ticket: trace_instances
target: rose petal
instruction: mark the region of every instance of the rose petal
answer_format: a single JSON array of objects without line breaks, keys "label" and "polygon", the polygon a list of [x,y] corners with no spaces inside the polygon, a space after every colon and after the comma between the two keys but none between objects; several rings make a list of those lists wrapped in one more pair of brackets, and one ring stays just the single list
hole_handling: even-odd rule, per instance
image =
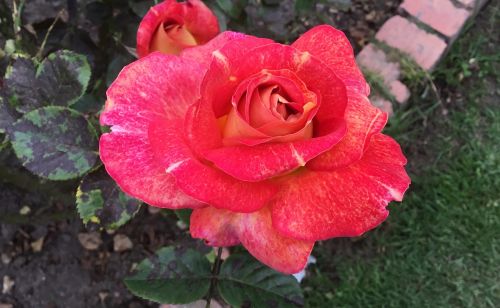
[{"label": "rose petal", "polygon": [[307,86],[309,90],[321,95],[324,102],[322,107],[325,111],[317,113],[321,120],[325,117],[343,117],[346,104],[346,91],[343,82],[336,76],[335,72],[316,59],[307,52],[301,52],[289,46],[278,44],[266,44],[262,46],[257,45],[254,49],[246,48],[238,48],[237,44],[229,44],[220,50],[207,72],[202,85],[202,95],[205,99],[204,103],[212,105],[217,118],[227,114],[231,107],[231,98],[237,86],[245,79],[264,70],[288,70],[296,74],[301,81]]},{"label": "rose petal", "polygon": [[[186,30],[196,39],[197,44],[204,44],[217,35],[219,28],[217,19],[210,9],[204,5],[202,1],[198,0],[189,0],[186,2],[179,3],[175,0],[166,0],[162,2],[150,8],[150,9],[141,21],[137,34],[137,52],[139,57],[143,57],[155,50],[151,46],[154,35],[158,33],[159,27],[164,22],[176,24],[180,26],[184,26]],[[171,51],[177,53],[184,47],[178,46],[169,48],[163,51]],[[173,40],[168,42],[178,43]],[[158,48],[159,42],[156,42]]]},{"label": "rose petal", "polygon": [[[232,44],[227,44],[221,49],[212,52],[213,60],[201,86],[204,90],[203,99],[193,106],[188,113],[185,124],[185,128],[190,147],[197,155],[201,155],[204,150],[222,146],[222,136],[219,127],[218,119],[228,113],[230,109],[230,99],[233,93],[229,94],[228,107],[223,104],[219,107],[213,102],[216,97],[216,92],[210,92],[214,84],[221,85],[225,89],[218,89],[222,97],[222,92],[234,90],[236,84],[226,75],[225,60],[230,59],[224,55],[227,54],[237,57],[241,56],[244,50],[248,50],[263,45],[269,44],[272,40],[258,38],[246,35],[234,35],[238,37],[231,40]],[[225,112],[221,112],[219,108],[224,108]],[[227,33],[229,37],[232,37],[231,33]]]},{"label": "rose petal", "polygon": [[376,134],[372,138],[365,154],[361,160],[345,168],[329,172],[319,172],[309,171],[288,179],[272,205],[272,213],[273,225],[282,235],[305,240],[320,240],[335,237],[347,237],[358,236],[375,227],[385,220],[388,214],[386,207],[389,202],[393,200],[401,201],[404,193],[410,184],[410,180],[403,166],[407,163],[399,146],[392,138],[381,134]]},{"label": "rose petal", "polygon": [[[227,117],[226,123],[223,129],[223,142],[225,146],[245,144],[250,146],[270,142],[288,142],[309,139],[312,135],[312,119],[317,111],[320,101],[315,94],[309,91],[296,75],[287,70],[271,71],[266,71],[261,74],[246,80],[237,88],[232,100],[233,107]],[[293,119],[283,120],[281,115],[273,113],[271,103],[271,91],[279,88],[288,92],[295,101],[294,104],[300,105],[299,109],[303,109],[301,115]],[[259,122],[263,125],[258,127]]]},{"label": "rose petal", "polygon": [[166,30],[163,23],[158,26],[158,27],[151,41],[150,48],[151,51],[159,51],[163,53],[170,54],[179,54],[183,49],[197,45],[195,38],[187,31],[185,27],[177,25],[170,26],[170,29]]},{"label": "rose petal", "polygon": [[[189,138],[194,146],[201,143],[208,145],[198,152],[198,153],[232,176],[244,181],[259,181],[291,171],[305,165],[308,161],[330,149],[344,136],[345,130],[343,119],[346,101],[345,88],[342,83],[333,72],[309,54],[300,52],[291,47],[277,44],[270,44],[256,48],[244,56],[236,63],[230,63],[229,57],[221,56],[213,61],[204,80],[202,87],[204,98],[198,105],[197,120],[186,121],[188,127],[192,127]],[[315,138],[291,143],[282,143],[264,144],[252,147],[238,146],[221,148],[220,132],[212,130],[217,125],[215,117],[216,111],[211,126],[198,124],[202,121],[206,121],[207,116],[204,112],[209,113],[224,107],[210,107],[214,104],[224,100],[226,91],[234,91],[235,85],[230,85],[232,76],[235,80],[242,80],[259,72],[263,69],[274,70],[287,69],[295,73],[311,91],[318,93],[321,97],[321,105],[314,122],[314,130],[319,132]],[[225,83],[219,81],[227,76]],[[215,140],[209,144],[205,140]],[[209,80],[207,76],[215,78]]]},{"label": "rose petal", "polygon": [[198,210],[192,212],[190,219],[190,233],[193,238],[199,238],[205,240],[207,245],[218,247],[224,247],[238,245],[240,242],[237,232],[238,223],[234,221],[238,218],[238,214],[223,210],[217,209],[213,207],[206,207],[205,210],[198,211]]},{"label": "rose petal", "polygon": [[184,24],[191,34],[195,37],[199,45],[204,44],[208,42],[216,36],[219,32],[219,25],[218,20],[214,13],[200,0],[186,0],[184,8],[185,13],[184,20]]},{"label": "rose petal", "polygon": [[277,176],[282,175],[305,165],[310,160],[331,148],[334,144],[340,141],[346,132],[345,125],[343,119],[336,119],[332,124],[332,132],[327,135],[315,138],[298,141],[281,143],[269,143],[252,146],[233,146],[217,148],[205,152],[204,157],[215,164],[219,168],[233,177],[245,181],[257,182]]},{"label": "rose petal", "polygon": [[104,134],[100,140],[100,155],[108,173],[118,184],[124,192],[153,206],[174,209],[202,207],[201,203],[185,195],[177,186],[174,178],[166,174],[163,167],[157,163],[151,155],[151,150],[150,146],[147,142],[147,135],[140,136],[127,134],[114,133],[112,134]]},{"label": "rose petal", "polygon": [[213,52],[222,48],[228,43],[234,40],[243,40],[249,37],[242,33],[236,32],[226,31],[221,33],[211,40],[205,44],[183,50],[180,55],[182,57],[192,59],[204,66],[208,69],[213,57]]},{"label": "rose petal", "polygon": [[[228,211],[206,207],[208,208],[194,210],[191,219],[190,229],[191,235],[195,238],[202,238],[208,240],[210,244],[216,246],[227,242],[228,246],[237,244],[237,238],[250,253],[261,262],[274,269],[287,274],[297,273],[305,267],[309,255],[315,242],[298,240],[281,236],[272,226],[270,210],[266,207],[257,212],[246,214],[235,213]],[[209,224],[213,222],[217,224]]]},{"label": "rose petal", "polygon": [[154,53],[149,56],[126,66],[108,90],[106,106],[100,116],[101,125],[111,125],[111,133],[104,134],[100,140],[100,151],[101,159],[110,175],[125,192],[154,206],[171,208],[198,207],[203,205],[188,196],[178,189],[172,176],[165,173],[163,168],[155,158],[147,135],[149,123],[158,117],[174,120],[183,119],[188,105],[193,103],[199,95],[196,86],[202,78],[199,65],[192,61],[158,53]]},{"label": "rose petal", "polygon": [[[308,90],[305,84],[292,72],[288,70],[278,70],[274,71],[264,70],[257,75],[246,80],[239,85],[232,98],[232,109],[228,116],[227,122],[224,132],[224,145],[232,145],[240,143],[252,145],[268,142],[280,142],[301,140],[311,136],[306,133],[312,133],[312,125],[310,130],[303,130],[306,125],[311,122],[319,107],[321,101],[316,94]],[[271,92],[278,89],[289,97],[293,102],[289,104],[300,112],[297,116],[286,119],[278,112],[276,95]],[[247,139],[256,139],[248,144]],[[296,133],[302,130],[302,133]]]},{"label": "rose petal", "polygon": [[252,212],[258,210],[268,203],[277,192],[278,188],[274,184],[264,181],[257,183],[248,183],[240,181],[212,167],[201,162],[194,154],[186,143],[181,123],[159,119],[149,125],[149,139],[156,154],[157,160],[162,163],[167,173],[173,175],[179,188],[195,199],[219,208],[240,212]]},{"label": "rose petal", "polygon": [[311,29],[299,37],[292,45],[299,50],[308,52],[319,59],[335,72],[335,73],[344,83],[349,91],[356,92],[368,96],[370,92],[369,86],[366,82],[356,63],[352,47],[350,43],[343,32],[328,25],[320,25]]},{"label": "rose petal", "polygon": [[348,165],[358,160],[362,157],[368,143],[372,135],[381,132],[387,121],[387,114],[372,105],[364,95],[351,93],[348,99],[348,104],[345,115],[347,127],[347,132],[340,142],[338,143],[328,151],[310,161],[307,166],[310,170],[325,171],[334,170]]}]

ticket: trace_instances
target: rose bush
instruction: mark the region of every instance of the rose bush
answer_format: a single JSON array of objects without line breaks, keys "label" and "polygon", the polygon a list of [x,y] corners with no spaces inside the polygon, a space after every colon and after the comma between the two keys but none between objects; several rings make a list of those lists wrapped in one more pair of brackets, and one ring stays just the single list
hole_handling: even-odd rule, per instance
[{"label": "rose bush", "polygon": [[219,32],[219,28],[217,18],[205,4],[199,0],[188,0],[185,2],[178,2],[175,0],[165,0],[165,1],[150,8],[140,24],[137,34],[137,52],[139,57],[143,57],[154,51],[159,51],[168,54],[179,54],[183,49],[204,44],[216,36]]},{"label": "rose bush", "polygon": [[285,273],[295,273],[303,268],[315,242],[329,238],[358,236],[380,224],[388,216],[387,205],[392,200],[401,201],[410,181],[404,169],[406,161],[397,142],[381,132],[387,121],[387,114],[372,106],[368,99],[369,87],[356,64],[351,46],[343,33],[329,26],[317,26],[303,35],[289,47],[269,40],[232,32],[224,32],[205,45],[184,50],[179,56],[154,53],[127,66],[107,91],[107,102],[100,118],[101,124],[111,127],[111,131],[100,138],[100,155],[108,172],[125,192],[154,206],[173,209],[192,208],[190,231],[193,237],[204,239],[211,246],[229,246],[241,243],[249,252],[266,265]]}]

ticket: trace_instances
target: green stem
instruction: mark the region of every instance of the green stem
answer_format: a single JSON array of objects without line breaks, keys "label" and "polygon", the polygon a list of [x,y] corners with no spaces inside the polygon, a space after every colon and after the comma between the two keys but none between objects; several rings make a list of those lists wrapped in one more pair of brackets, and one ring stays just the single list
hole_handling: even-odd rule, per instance
[{"label": "green stem", "polygon": [[212,277],[210,286],[209,293],[207,300],[206,308],[210,308],[211,300],[214,294],[213,295],[216,285],[217,281],[217,277],[220,271],[222,261],[221,257],[223,248],[219,247],[217,252],[217,256],[214,263],[212,270]]},{"label": "green stem", "polygon": [[59,11],[56,17],[53,22],[48,29],[40,47],[35,57],[40,61],[42,58],[43,51],[47,42],[49,36],[55,25],[61,16],[62,12],[62,11],[63,10]]},{"label": "green stem", "polygon": [[23,8],[25,0],[21,0],[18,7],[16,0],[12,0],[13,8],[12,12],[13,26],[14,34],[16,42],[17,43],[19,43],[21,39],[20,30],[21,32],[21,15]]}]

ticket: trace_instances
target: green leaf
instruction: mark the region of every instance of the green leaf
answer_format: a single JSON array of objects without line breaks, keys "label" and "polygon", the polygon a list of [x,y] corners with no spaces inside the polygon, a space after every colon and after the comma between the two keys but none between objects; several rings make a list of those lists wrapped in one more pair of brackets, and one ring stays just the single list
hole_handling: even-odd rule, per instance
[{"label": "green leaf", "polygon": [[39,65],[33,60],[19,55],[12,65],[8,67],[5,76],[5,85],[7,97],[19,112],[25,113],[40,107],[51,105],[64,106],[68,106],[75,102],[84,94],[90,79],[91,71],[90,67],[85,56],[66,50],[61,50],[51,54]]},{"label": "green leaf", "polygon": [[192,249],[176,249],[173,247],[164,247],[156,252],[156,254],[144,260],[138,265],[136,274],[125,279],[125,284],[133,294],[146,299],[160,303],[179,304],[184,304],[192,302],[202,298],[206,295],[210,287],[211,277],[210,263],[202,254]]},{"label": "green leaf", "polygon": [[66,50],[61,50],[49,55],[38,68],[37,75],[46,96],[45,100],[53,105],[62,105],[67,106],[76,101],[84,94],[91,76],[91,71],[90,66],[85,56]]},{"label": "green leaf", "polygon": [[52,19],[56,17],[58,13],[62,10],[68,10],[68,6],[67,1],[55,0],[48,1],[40,0],[29,0],[23,1],[24,5],[22,11],[22,19],[24,23],[29,24],[33,24],[42,22],[48,19]]},{"label": "green leaf", "polygon": [[215,3],[208,2],[207,5],[212,11],[216,17],[218,21],[219,27],[220,32],[223,32],[227,30],[227,25],[229,21],[229,15],[228,17],[221,8]]},{"label": "green leaf", "polygon": [[107,69],[106,78],[106,86],[110,86],[124,67],[134,61],[135,59],[129,54],[118,53],[109,64]]},{"label": "green leaf", "polygon": [[191,225],[190,224],[190,218],[192,211],[192,209],[179,209],[181,210],[176,210],[174,211],[177,217],[187,226]]},{"label": "green leaf", "polygon": [[98,143],[96,131],[83,115],[73,110],[64,107],[48,106],[31,111],[15,122],[8,132],[14,151],[25,167],[33,173],[39,176],[52,180],[66,180],[80,177],[91,169],[98,159]]},{"label": "green leaf", "polygon": [[307,11],[312,9],[314,4],[315,3],[309,0],[296,0],[295,5],[295,9],[298,11],[302,10]]},{"label": "green leaf", "polygon": [[76,197],[77,210],[81,218],[86,225],[90,223],[100,225],[109,230],[115,229],[127,223],[140,209],[141,201],[130,197],[123,192],[109,176],[103,168],[100,169],[85,176],[77,190]]},{"label": "green leaf", "polygon": [[155,1],[153,0],[133,1],[128,1],[130,7],[135,14],[140,17],[144,17],[150,8],[155,5]]},{"label": "green leaf", "polygon": [[95,113],[99,112],[102,108],[104,104],[104,101],[97,98],[94,95],[90,94],[85,94],[72,104],[69,107],[82,113]]},{"label": "green leaf", "polygon": [[218,288],[220,294],[225,301],[231,305],[237,307],[282,307],[303,306],[304,301],[299,284],[293,276],[289,275],[284,275],[262,264],[248,254],[233,254],[223,263],[219,277]]},{"label": "green leaf", "polygon": [[12,105],[20,111],[25,111],[29,110],[28,106],[41,106],[41,98],[38,94],[38,85],[36,77],[36,70],[37,64],[29,58],[22,56],[18,56],[11,65],[7,67],[4,79],[4,84],[6,95]]},{"label": "green leaf", "polygon": [[216,2],[221,9],[228,15],[232,18],[236,19],[239,18],[243,10],[247,3],[247,0],[216,0]]},{"label": "green leaf", "polygon": [[16,114],[13,109],[8,103],[6,99],[4,99],[0,94],[0,133],[6,133],[6,132],[12,125],[17,119],[18,116]]}]

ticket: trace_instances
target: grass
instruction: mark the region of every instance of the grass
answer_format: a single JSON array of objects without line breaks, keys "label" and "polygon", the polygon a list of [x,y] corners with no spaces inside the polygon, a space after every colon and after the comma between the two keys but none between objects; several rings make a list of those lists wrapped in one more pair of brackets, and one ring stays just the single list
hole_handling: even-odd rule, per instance
[{"label": "grass", "polygon": [[318,265],[312,268],[313,273],[305,280],[304,287],[308,306],[313,307],[500,307],[500,118],[499,91],[496,86],[500,80],[500,55],[497,49],[500,42],[496,31],[499,27],[500,5],[492,2],[458,41],[433,76],[441,92],[444,103],[439,105],[434,99],[416,99],[408,110],[397,113],[386,132],[401,142],[410,162],[409,169],[413,182],[403,203],[390,205],[391,215],[383,226],[359,239],[336,239],[319,244],[313,253],[318,259]]}]

